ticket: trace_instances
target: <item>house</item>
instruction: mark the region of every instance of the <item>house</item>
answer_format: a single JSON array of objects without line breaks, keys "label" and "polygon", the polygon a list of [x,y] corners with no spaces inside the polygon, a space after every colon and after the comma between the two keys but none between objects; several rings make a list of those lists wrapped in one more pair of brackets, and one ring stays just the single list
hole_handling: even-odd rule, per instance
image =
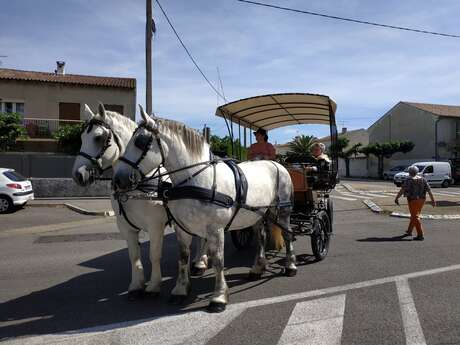
[{"label": "house", "polygon": [[[427,161],[436,160],[445,161],[451,158],[455,158],[459,154],[454,147],[460,142],[460,106],[443,105],[422,103],[406,102],[401,101],[393,107],[373,124],[368,129],[370,143],[381,143],[391,141],[412,141],[415,145],[414,149],[410,152],[405,154],[397,153],[390,158],[385,160],[385,169],[397,165],[408,165],[416,161]],[[377,176],[377,160],[371,156],[369,160],[369,172],[370,176]]]},{"label": "house", "polygon": [[0,68],[0,112],[16,112],[22,114],[26,118],[55,121],[60,120],[81,121],[84,108],[84,103],[88,104],[91,108],[96,109],[99,101],[105,104],[106,109],[116,111],[134,120],[135,116],[136,92],[136,79],[130,78],[107,77],[69,74],[65,73],[65,63],[58,61],[55,72],[51,73]]},{"label": "house", "polygon": [[[363,147],[369,145],[369,134],[367,130],[363,128],[354,130],[347,130],[347,128],[342,128],[341,133],[339,133],[339,137],[346,137],[349,141],[348,148],[349,148],[356,144],[361,143]],[[355,177],[368,177],[367,158],[365,155],[358,153],[357,155],[350,158],[350,176]],[[344,159],[339,158],[338,164],[338,168],[339,176],[346,176],[346,167]],[[329,136],[318,139],[323,143],[328,147],[329,147],[331,143],[330,136]]]}]

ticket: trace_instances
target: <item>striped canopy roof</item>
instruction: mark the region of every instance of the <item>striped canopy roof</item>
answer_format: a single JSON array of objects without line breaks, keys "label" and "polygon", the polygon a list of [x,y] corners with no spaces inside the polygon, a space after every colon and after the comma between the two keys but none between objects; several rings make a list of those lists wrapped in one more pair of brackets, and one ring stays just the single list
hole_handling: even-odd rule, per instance
[{"label": "striped canopy roof", "polygon": [[268,130],[285,126],[301,124],[319,124],[330,125],[331,114],[335,120],[336,103],[327,96],[315,94],[301,93],[283,93],[258,96],[234,101],[218,107],[216,111],[217,116],[224,117],[228,120],[245,127],[254,129],[263,128]]}]

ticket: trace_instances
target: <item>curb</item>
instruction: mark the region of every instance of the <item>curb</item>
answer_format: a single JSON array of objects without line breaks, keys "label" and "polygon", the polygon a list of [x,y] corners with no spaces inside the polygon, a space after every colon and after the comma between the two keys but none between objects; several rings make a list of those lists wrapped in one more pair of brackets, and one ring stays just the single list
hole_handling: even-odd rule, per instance
[{"label": "curb", "polygon": [[79,207],[68,203],[64,203],[63,205],[69,209],[78,213],[86,215],[97,216],[113,217],[115,214],[116,213],[112,210],[100,211],[90,211]]},{"label": "curb", "polygon": [[342,186],[350,192],[356,192],[356,191],[350,184],[342,183]]},{"label": "curb", "polygon": [[[460,219],[460,214],[446,215],[437,215],[425,214],[421,214],[420,217],[422,219],[444,220],[451,220]],[[410,218],[410,214],[407,213],[393,212],[389,215],[393,217],[404,218]]]},{"label": "curb", "polygon": [[384,210],[371,200],[370,199],[366,199],[362,201],[369,209],[375,213],[382,213],[383,211]]}]

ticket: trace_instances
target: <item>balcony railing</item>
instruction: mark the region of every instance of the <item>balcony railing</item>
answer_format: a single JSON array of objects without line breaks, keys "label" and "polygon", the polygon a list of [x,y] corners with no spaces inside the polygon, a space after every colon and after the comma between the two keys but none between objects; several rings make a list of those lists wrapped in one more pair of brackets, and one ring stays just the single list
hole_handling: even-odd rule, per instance
[{"label": "balcony railing", "polygon": [[68,125],[78,124],[84,122],[79,120],[70,120],[54,119],[32,118],[23,118],[23,125],[27,132],[27,133],[30,138],[39,138],[48,139],[53,138],[53,134],[63,126]]}]

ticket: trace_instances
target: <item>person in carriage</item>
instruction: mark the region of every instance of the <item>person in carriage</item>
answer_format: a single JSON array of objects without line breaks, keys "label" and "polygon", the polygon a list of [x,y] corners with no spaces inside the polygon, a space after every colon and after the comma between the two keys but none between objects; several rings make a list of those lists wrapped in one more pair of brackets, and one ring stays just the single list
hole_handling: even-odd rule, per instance
[{"label": "person in carriage", "polygon": [[248,154],[248,160],[261,160],[263,159],[268,160],[274,160],[276,156],[276,152],[274,146],[268,142],[268,137],[267,132],[264,128],[259,128],[254,134],[256,139],[256,143],[252,144],[249,149]]}]

